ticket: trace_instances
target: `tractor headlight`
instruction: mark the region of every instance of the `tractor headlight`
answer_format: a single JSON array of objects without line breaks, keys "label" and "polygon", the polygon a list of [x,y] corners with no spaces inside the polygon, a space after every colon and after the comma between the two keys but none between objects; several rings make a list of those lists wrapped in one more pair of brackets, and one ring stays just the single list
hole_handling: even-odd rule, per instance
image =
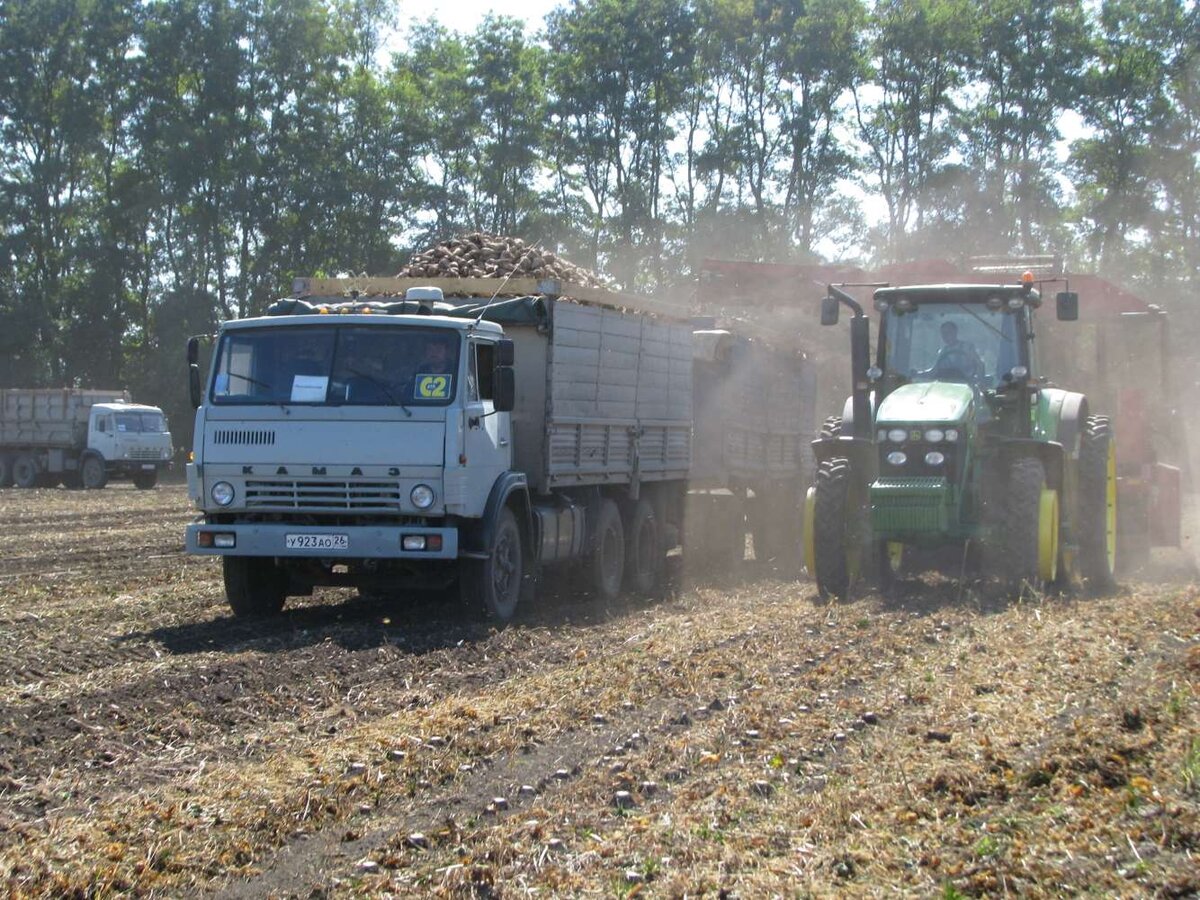
[{"label": "tractor headlight", "polygon": [[223,481],[219,481],[213,485],[210,491],[210,496],[215,503],[220,506],[227,506],[232,503],[235,496],[235,492],[234,488],[230,483]]},{"label": "tractor headlight", "polygon": [[945,457],[943,453],[936,451],[931,451],[924,456],[925,463],[930,466],[941,466],[945,461]]},{"label": "tractor headlight", "polygon": [[930,429],[924,432],[924,441],[931,443],[939,443],[945,439],[945,432],[939,429]]},{"label": "tractor headlight", "polygon": [[415,507],[422,510],[427,509],[433,505],[435,496],[432,488],[427,485],[419,484],[412,489],[410,496],[411,501]]},{"label": "tractor headlight", "polygon": [[904,465],[907,461],[907,455],[901,451],[892,451],[886,455],[886,461],[893,466],[899,466]]},{"label": "tractor headlight", "polygon": [[887,299],[877,299],[874,304],[877,311],[881,312],[886,312],[890,308],[891,304]]},{"label": "tractor headlight", "polygon": [[1025,379],[1028,375],[1028,369],[1024,366],[1015,366],[1010,371],[1013,380],[1020,380]]},{"label": "tractor headlight", "polygon": [[1020,310],[1025,304],[1024,298],[1018,297],[1010,297],[1007,301],[1007,307],[1012,311]]},{"label": "tractor headlight", "polygon": [[945,429],[945,440],[952,443],[957,442],[959,438],[959,431],[956,429]]},{"label": "tractor headlight", "polygon": [[897,428],[888,431],[887,436],[890,441],[897,443],[902,443],[908,437],[908,433],[906,429]]}]

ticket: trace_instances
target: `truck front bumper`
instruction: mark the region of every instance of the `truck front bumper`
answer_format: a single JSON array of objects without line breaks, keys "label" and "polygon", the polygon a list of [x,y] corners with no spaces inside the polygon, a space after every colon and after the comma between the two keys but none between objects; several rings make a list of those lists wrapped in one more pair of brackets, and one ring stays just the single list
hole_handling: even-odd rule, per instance
[{"label": "truck front bumper", "polygon": [[[453,559],[458,556],[458,534],[456,529],[419,526],[324,526],[320,527],[279,524],[220,524],[194,523],[186,528],[186,550],[190,554],[217,556],[254,556],[292,558],[311,558],[438,560]],[[440,549],[405,549],[405,537],[410,545],[421,543],[417,538],[424,538],[424,546],[428,548],[440,543]]]}]

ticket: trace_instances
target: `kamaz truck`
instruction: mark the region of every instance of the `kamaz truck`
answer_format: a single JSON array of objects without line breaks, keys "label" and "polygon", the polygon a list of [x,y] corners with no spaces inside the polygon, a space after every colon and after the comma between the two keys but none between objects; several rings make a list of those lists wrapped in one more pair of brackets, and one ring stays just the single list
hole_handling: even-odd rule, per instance
[{"label": "kamaz truck", "polygon": [[172,465],[173,447],[165,416],[159,407],[131,403],[129,394],[119,389],[9,389],[0,389],[0,486],[26,488],[64,484],[75,488],[102,489],[113,478],[129,478],[139,490],[154,488],[161,471]]},{"label": "kamaz truck", "polygon": [[[801,497],[808,428],[802,421],[805,364],[799,353],[779,353],[689,318],[688,310],[639,297],[555,282],[515,278],[418,281],[399,279],[299,280],[294,297],[279,300],[262,316],[224,323],[216,337],[209,376],[200,378],[198,339],[189,342],[191,388],[197,411],[188,492],[202,514],[185,532],[188,552],[221,557],[228,603],[239,617],[276,614],[289,596],[310,594],[316,586],[345,586],[378,596],[459,585],[465,597],[503,622],[533,596],[543,567],[573,567],[597,596],[611,599],[623,589],[652,594],[662,583],[667,555],[702,530],[706,549],[740,561],[746,548],[746,500],[751,496]],[[696,470],[692,459],[697,415],[718,424]],[[703,522],[685,521],[689,495],[704,494]],[[791,501],[797,527],[781,524],[799,554],[799,503]],[[782,397],[797,408],[780,406],[769,416],[757,411]]]},{"label": "kamaz truck", "polygon": [[[876,289],[873,298],[880,324],[874,362],[870,358],[869,320],[860,304],[846,290],[831,285],[822,307],[822,325],[836,324],[840,305],[850,308],[852,394],[839,417],[830,417],[815,444],[816,478],[806,497],[806,561],[822,595],[844,597],[859,576],[873,576],[885,586],[910,557],[948,548],[953,558],[975,562],[1019,589],[1065,583],[1078,576],[1099,590],[1112,584],[1116,542],[1116,448],[1108,419],[1091,408],[1086,395],[1051,384],[1039,374],[1036,315],[1043,302],[1031,273],[1017,283],[912,285]],[[1057,318],[1068,322],[1078,317],[1078,294],[1063,290],[1056,295]]]}]

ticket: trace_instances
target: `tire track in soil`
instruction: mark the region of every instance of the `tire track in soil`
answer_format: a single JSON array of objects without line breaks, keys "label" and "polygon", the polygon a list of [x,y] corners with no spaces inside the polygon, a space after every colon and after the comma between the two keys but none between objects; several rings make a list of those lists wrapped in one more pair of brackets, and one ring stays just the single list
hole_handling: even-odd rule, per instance
[{"label": "tire track in soil", "polygon": [[[695,732],[730,733],[740,712],[737,697],[713,698],[700,706],[676,697],[656,696],[643,706],[621,712],[617,722],[587,729],[569,728],[555,736],[554,743],[543,743],[479,763],[468,773],[461,773],[448,785],[411,800],[395,800],[337,821],[288,843],[261,864],[259,873],[249,879],[233,881],[214,890],[215,896],[236,900],[267,896],[299,897],[321,895],[332,882],[353,878],[354,861],[385,855],[386,847],[412,833],[432,834],[457,818],[487,818],[494,824],[516,819],[549,795],[568,790],[578,783],[611,781],[611,766],[657,775],[648,779],[661,786],[661,796],[684,792],[703,776],[697,769],[684,769],[673,755],[662,760],[660,745],[669,740],[680,741]],[[772,671],[780,681],[800,681],[819,668],[855,659],[865,671],[879,672],[879,660],[858,660],[853,639],[833,652],[814,635],[812,645],[796,647],[807,661]],[[859,743],[859,730],[847,725],[850,739],[838,742],[828,728],[810,735],[808,754],[827,769]],[[691,655],[715,654],[739,644],[748,648],[757,639],[752,631],[741,631],[692,647]],[[852,677],[842,690],[822,692],[816,706],[830,709],[866,693],[864,679]],[[495,797],[505,797],[510,807],[502,812],[488,806]],[[819,791],[823,779],[815,777],[797,789]],[[365,831],[361,837],[347,837]]]}]

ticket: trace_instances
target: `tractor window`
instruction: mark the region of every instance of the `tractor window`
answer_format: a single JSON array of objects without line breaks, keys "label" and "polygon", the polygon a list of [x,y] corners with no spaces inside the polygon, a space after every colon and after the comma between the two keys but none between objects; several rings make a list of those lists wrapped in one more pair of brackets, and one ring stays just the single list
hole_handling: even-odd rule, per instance
[{"label": "tractor window", "polygon": [[1016,313],[988,308],[982,304],[925,303],[914,311],[901,314],[891,311],[887,313],[885,354],[887,373],[905,380],[926,381],[938,380],[966,382],[985,388],[997,386],[1005,373],[1021,362]]}]

